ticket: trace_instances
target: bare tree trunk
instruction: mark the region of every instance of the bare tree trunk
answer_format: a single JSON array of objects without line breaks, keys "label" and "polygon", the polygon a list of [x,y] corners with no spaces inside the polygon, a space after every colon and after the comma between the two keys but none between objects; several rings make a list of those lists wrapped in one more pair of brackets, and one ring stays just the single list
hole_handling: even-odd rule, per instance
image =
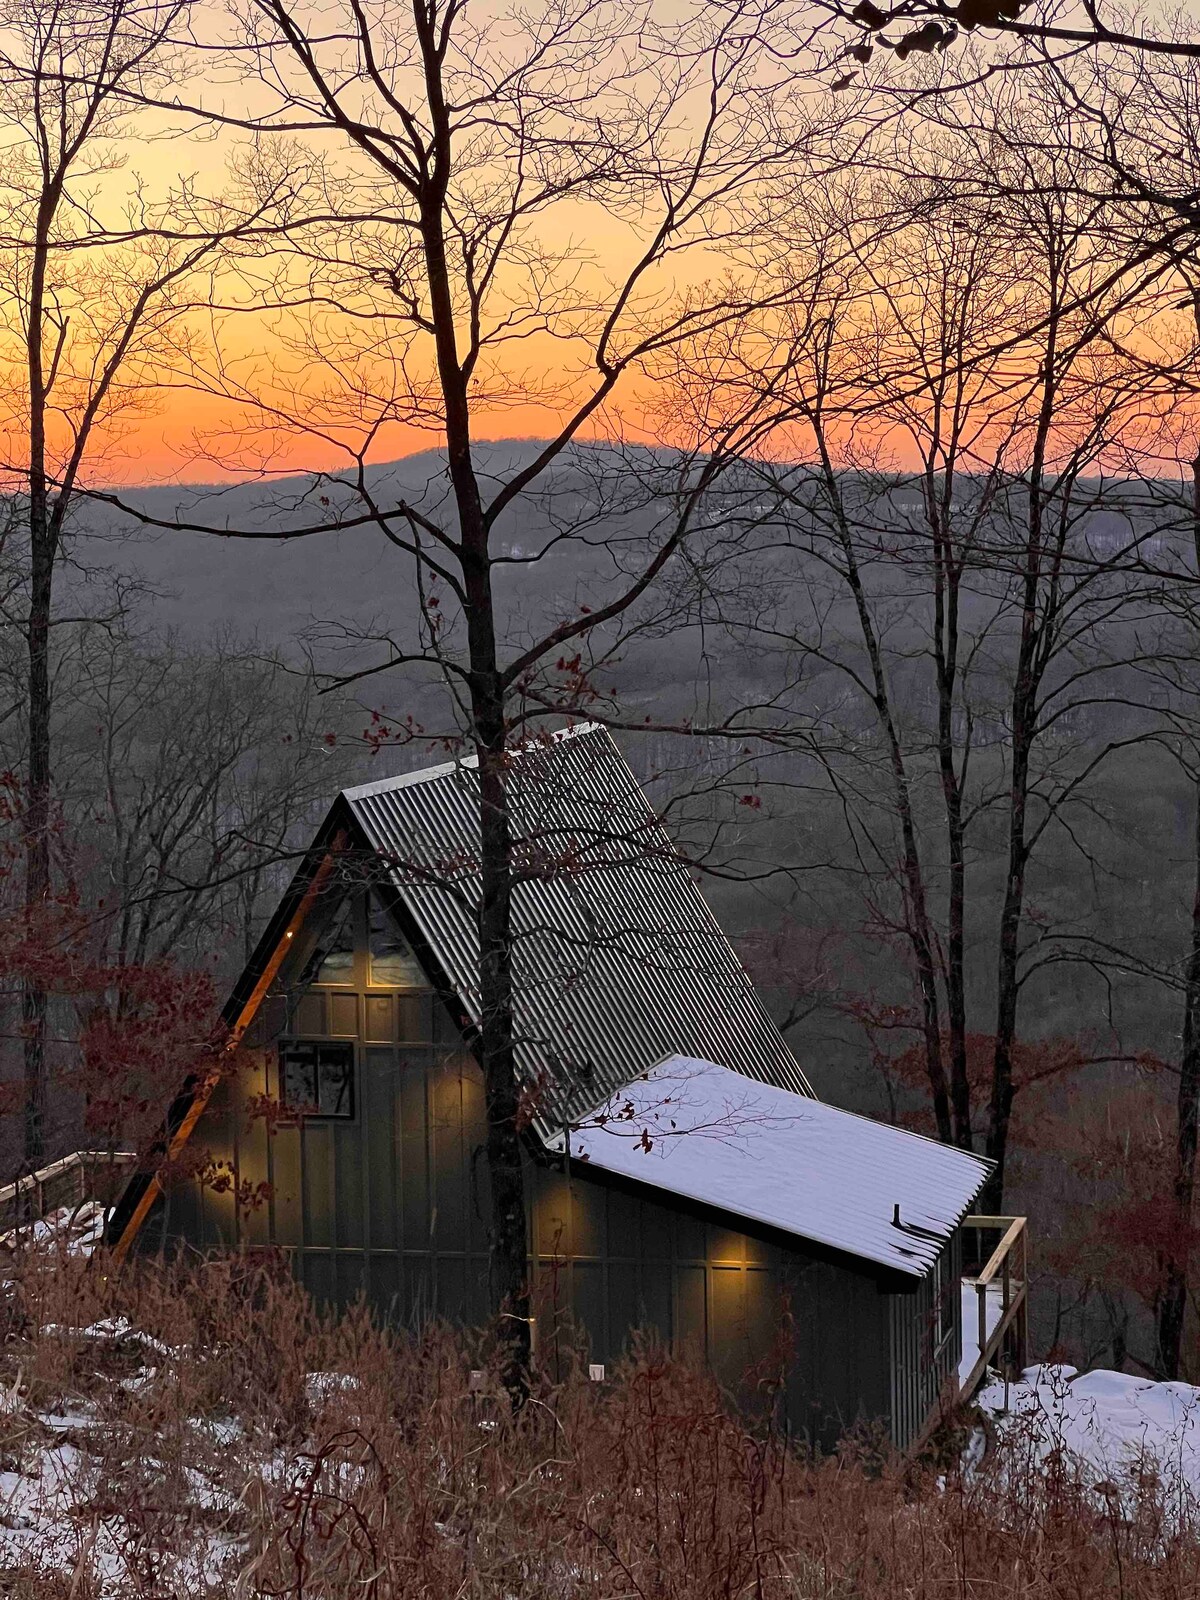
[{"label": "bare tree trunk", "polygon": [[[1197,1148],[1200,1137],[1200,779],[1195,783],[1193,839],[1195,873],[1189,954],[1185,970],[1184,1010],[1177,1109],[1175,1168],[1172,1193],[1177,1249],[1164,1260],[1163,1281],[1157,1309],[1159,1364],[1162,1377],[1174,1381],[1179,1375],[1189,1276],[1189,1244],[1194,1205]],[[1193,490],[1192,515],[1195,556],[1200,572],[1200,454],[1192,462]]]},{"label": "bare tree trunk", "polygon": [[926,1069],[939,1140],[953,1143],[954,1131],[942,1052],[941,1017],[934,944],[907,767],[892,705],[889,682],[882,651],[860,569],[852,529],[840,493],[837,477],[819,414],[813,420],[824,479],[845,564],[845,576],[852,595],[871,674],[872,699],[879,725],[886,739],[896,815],[900,824],[902,847],[902,888],[905,904],[905,921],[915,960],[922,1015],[921,1027]]},{"label": "bare tree trunk", "polygon": [[925,489],[934,536],[935,576],[935,620],[934,643],[938,709],[938,758],[946,826],[949,876],[946,963],[945,973],[953,1142],[968,1151],[973,1144],[966,1038],[965,961],[965,853],[961,775],[956,764],[957,744],[953,720],[958,669],[959,583],[960,565],[955,561],[949,534],[952,474],[948,469],[943,506],[937,506],[934,483],[927,480]]},{"label": "bare tree trunk", "polygon": [[[53,552],[47,535],[34,532],[31,593],[27,624],[28,674],[28,760],[25,811],[25,912],[31,923],[38,918],[51,896],[50,813],[51,793],[49,630],[52,599]],[[45,1154],[47,992],[40,979],[26,977],[22,992],[22,1025],[24,1049],[24,1159],[29,1171],[43,1166]]]},{"label": "bare tree trunk", "polygon": [[[43,913],[51,896],[51,688],[49,650],[58,519],[51,505],[46,466],[46,390],[43,337],[50,220],[59,196],[50,186],[39,209],[34,240],[26,339],[29,404],[29,503],[30,589],[26,628],[28,668],[27,701],[27,767],[25,813],[25,914],[31,923]],[[22,1024],[24,1048],[24,1158],[29,1171],[45,1164],[47,994],[43,981],[27,976],[22,986]]]},{"label": "bare tree trunk", "polygon": [[985,1153],[995,1163],[979,1202],[995,1215],[1003,1206],[1009,1131],[1014,1094],[1013,1059],[1020,988],[1019,961],[1029,849],[1027,822],[1031,756],[1037,713],[1038,590],[1042,567],[1043,509],[1041,498],[1041,451],[1048,432],[1051,408],[1048,397],[1043,411],[1044,433],[1029,489],[1029,521],[1022,579],[1022,620],[1012,699],[1012,750],[1009,786],[1007,867],[998,936],[997,1013],[993,1060],[993,1079]]},{"label": "bare tree trunk", "polygon": [[493,1303],[497,1309],[503,1380],[516,1405],[526,1398],[531,1350],[527,1215],[518,1113],[519,1099],[513,1039],[512,902],[512,834],[505,776],[507,735],[503,678],[499,666],[488,524],[472,456],[469,380],[457,347],[455,309],[446,252],[444,214],[451,167],[451,120],[443,95],[441,54],[434,22],[414,6],[414,18],[425,67],[425,83],[434,136],[418,202],[440,384],[444,401],[448,466],[456,503],[467,623],[471,708],[480,782],[480,1049],[487,1120],[486,1148],[491,1204]]},{"label": "bare tree trunk", "polygon": [[1037,728],[1040,683],[1045,664],[1045,640],[1053,638],[1053,591],[1039,618],[1039,597],[1045,566],[1046,505],[1045,490],[1048,457],[1058,393],[1057,372],[1061,310],[1052,278],[1052,296],[1040,373],[1041,391],[1026,490],[1024,545],[1021,555],[1021,625],[1011,700],[1011,765],[1009,786],[1007,867],[998,935],[997,1010],[986,1154],[995,1163],[980,1198],[980,1206],[998,1215],[1003,1207],[1009,1134],[1014,1093],[1013,1060],[1020,989],[1020,935],[1024,918],[1026,876],[1030,854],[1027,826],[1031,759]]},{"label": "bare tree trunk", "polygon": [[1014,1094],[1013,1061],[1019,994],[1019,936],[1023,917],[1027,848],[1025,833],[1029,763],[1027,732],[1022,726],[1020,740],[1014,727],[1009,820],[1008,865],[999,929],[998,958],[997,1017],[993,1059],[993,1080],[985,1154],[995,1163],[980,1198],[980,1205],[996,1215],[1003,1206],[1008,1140]]}]

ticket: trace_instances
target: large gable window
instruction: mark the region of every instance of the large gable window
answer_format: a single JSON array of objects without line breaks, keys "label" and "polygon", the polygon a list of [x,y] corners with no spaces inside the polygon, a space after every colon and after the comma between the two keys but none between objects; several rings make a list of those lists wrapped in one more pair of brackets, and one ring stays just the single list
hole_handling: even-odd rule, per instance
[{"label": "large gable window", "polygon": [[350,985],[354,983],[355,947],[355,900],[348,896],[342,902],[322,931],[308,960],[301,981],[303,985],[313,984]]},{"label": "large gable window", "polygon": [[428,987],[427,980],[411,948],[398,931],[393,920],[381,902],[372,894],[369,904],[369,982],[372,986],[410,989]]},{"label": "large gable window", "polygon": [[286,1111],[301,1115],[335,1118],[352,1118],[354,1114],[354,1048],[353,1043],[338,1041],[282,1040],[279,1045],[279,1071],[280,1099]]}]

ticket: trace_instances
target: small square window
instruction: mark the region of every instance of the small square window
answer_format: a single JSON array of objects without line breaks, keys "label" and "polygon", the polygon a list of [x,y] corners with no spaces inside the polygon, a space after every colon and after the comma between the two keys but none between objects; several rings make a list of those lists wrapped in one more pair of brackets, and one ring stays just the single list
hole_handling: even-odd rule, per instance
[{"label": "small square window", "polygon": [[280,1103],[289,1111],[304,1115],[351,1119],[354,1113],[354,1045],[348,1042],[302,1041],[282,1041],[279,1046]]}]

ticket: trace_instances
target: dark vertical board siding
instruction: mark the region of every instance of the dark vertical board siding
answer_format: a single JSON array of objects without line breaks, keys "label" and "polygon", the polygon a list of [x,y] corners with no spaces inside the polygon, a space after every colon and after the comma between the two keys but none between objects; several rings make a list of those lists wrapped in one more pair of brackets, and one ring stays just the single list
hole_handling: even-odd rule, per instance
[{"label": "dark vertical board siding", "polygon": [[431,1126],[430,1135],[432,1198],[436,1213],[436,1248],[440,1251],[463,1252],[467,1245],[466,1213],[468,1196],[467,1169],[463,1147],[463,1112],[459,1070],[455,1061],[447,1060],[434,1065],[429,1077]]},{"label": "dark vertical board siding", "polygon": [[[236,1107],[240,1102],[237,1085],[226,1079],[214,1092],[211,1109],[198,1154],[213,1162],[217,1169],[236,1168]],[[205,1243],[212,1242],[223,1248],[234,1248],[238,1241],[234,1193],[231,1188],[219,1188],[212,1182],[201,1186],[201,1204],[203,1209]]]},{"label": "dark vertical board siding", "polygon": [[336,1256],[331,1252],[318,1252],[304,1251],[301,1257],[301,1280],[319,1306],[326,1308],[337,1304]]},{"label": "dark vertical board siding", "polygon": [[751,1266],[745,1273],[745,1319],[748,1359],[757,1364],[765,1362],[773,1353],[785,1330],[783,1320],[787,1311],[780,1273]]},{"label": "dark vertical board siding", "polygon": [[538,1186],[538,1202],[533,1209],[531,1246],[539,1259],[549,1262],[566,1259],[571,1254],[571,1186],[563,1175],[552,1171],[544,1174]]},{"label": "dark vertical board siding", "polygon": [[[167,1238],[185,1238],[201,1248],[216,1243],[207,1236],[206,1223],[200,1190],[194,1182],[172,1184],[164,1197],[163,1229]],[[146,1230],[147,1241],[152,1237],[152,1230]]]},{"label": "dark vertical board siding", "polygon": [[333,992],[329,995],[327,1003],[329,1010],[329,1035],[337,1037],[355,1037],[360,1035],[359,1014],[360,1004],[359,995]]},{"label": "dark vertical board siding", "polygon": [[705,1256],[710,1262],[733,1263],[742,1264],[745,1259],[745,1235],[737,1231],[713,1225],[708,1228],[708,1241]]},{"label": "dark vertical board siding", "polygon": [[665,1233],[661,1226],[661,1217],[654,1214],[646,1217],[637,1196],[615,1188],[602,1189],[589,1183],[588,1187],[600,1195],[606,1211],[605,1223],[607,1240],[611,1241],[613,1255],[636,1253],[666,1261],[671,1258],[671,1240],[669,1220]]},{"label": "dark vertical board siding", "polygon": [[440,1253],[436,1261],[437,1282],[436,1287],[436,1315],[461,1323],[465,1321],[467,1304],[466,1269],[467,1265],[464,1257]]},{"label": "dark vertical board siding", "polygon": [[365,1298],[367,1291],[367,1259],[364,1253],[340,1249],[334,1253],[336,1290],[335,1295],[336,1303],[344,1307],[352,1305],[361,1298]]},{"label": "dark vertical board siding", "polygon": [[397,1324],[404,1322],[405,1311],[401,1285],[401,1260],[394,1251],[380,1251],[372,1252],[368,1259],[368,1292],[369,1302],[374,1312],[384,1320]]},{"label": "dark vertical board siding", "polygon": [[305,994],[299,1001],[295,1009],[293,1031],[300,1036],[321,1036],[328,1032],[325,1020],[325,1000],[323,995],[318,992]]},{"label": "dark vertical board siding", "polygon": [[693,1358],[704,1359],[708,1348],[707,1294],[707,1269],[702,1265],[678,1264],[675,1273],[675,1298],[672,1333],[672,1339],[681,1353]]},{"label": "dark vertical board siding", "polygon": [[[542,1349],[570,1327],[596,1361],[619,1361],[634,1328],[645,1328],[683,1353],[709,1361],[727,1383],[754,1404],[757,1379],[769,1375],[791,1336],[785,1386],[787,1421],[796,1434],[827,1445],[862,1416],[888,1416],[898,1442],[910,1437],[932,1404],[919,1333],[922,1294],[881,1294],[875,1276],[706,1219],[702,1212],[626,1187],[573,1162],[568,1173],[530,1165],[531,1244]],[[359,1028],[355,1118],[347,1123],[311,1118],[301,1125],[252,1130],[237,1142],[239,1177],[271,1184],[271,1203],[242,1231],[295,1251],[296,1270],[318,1300],[345,1306],[363,1292],[379,1313],[415,1326],[439,1316],[481,1323],[488,1315],[487,1172],[480,1153],[485,1133],[481,1081],[471,1059],[430,1040],[451,1030],[429,997],[313,992],[293,1008],[292,1031],[344,1037]],[[173,1195],[169,1226],[200,1245],[233,1244],[233,1198],[194,1191]],[[232,1154],[236,1097],[225,1096],[207,1112],[198,1136],[217,1158]],[[246,1080],[240,1094],[265,1087]]]},{"label": "dark vertical board siding", "polygon": [[940,1349],[937,1344],[935,1299],[938,1281],[936,1270],[912,1292],[890,1295],[890,1406],[892,1439],[903,1448],[912,1442],[921,1432],[939,1400],[942,1390],[955,1380],[961,1355],[963,1335],[959,1286],[962,1255],[961,1229],[957,1231],[946,1246],[948,1290],[947,1300],[948,1328]]},{"label": "dark vertical board siding", "polygon": [[[368,1242],[365,1217],[365,1126],[363,1107],[359,1105],[353,1118],[347,1121],[332,1121],[329,1125],[333,1161],[334,1191],[335,1244],[340,1248],[363,1248]],[[362,1094],[362,1064],[360,1060],[357,1093]]]},{"label": "dark vertical board siding", "polygon": [[426,1079],[418,1064],[402,1056],[398,1071],[398,1098],[402,1241],[405,1252],[426,1251],[431,1248],[426,1146]]},{"label": "dark vertical board siding", "polygon": [[682,1212],[673,1212],[671,1218],[675,1243],[675,1257],[680,1260],[703,1261],[706,1257],[706,1240],[704,1223],[689,1214]]},{"label": "dark vertical board siding", "polygon": [[300,1159],[300,1133],[298,1127],[279,1125],[270,1138],[268,1146],[269,1172],[268,1180],[271,1188],[271,1212],[274,1242],[284,1248],[297,1248],[303,1243],[302,1194]]},{"label": "dark vertical board siding", "polygon": [[710,1275],[712,1326],[715,1334],[719,1329],[719,1336],[713,1338],[708,1353],[708,1358],[721,1381],[729,1387],[735,1387],[744,1373],[748,1360],[746,1333],[744,1272],[739,1268],[719,1265],[712,1266]]},{"label": "dark vertical board siding", "polygon": [[[569,1243],[572,1255],[600,1259],[604,1258],[608,1249],[607,1208],[606,1197],[602,1189],[583,1178],[575,1177],[571,1183],[571,1223]],[[612,1253],[616,1256],[627,1256],[637,1253],[637,1237],[614,1235],[612,1241]]]},{"label": "dark vertical board siding", "polygon": [[[649,1332],[648,1320],[643,1310],[640,1289],[641,1270],[638,1263],[610,1260],[607,1264],[607,1285],[606,1302],[607,1322],[605,1342],[598,1350],[597,1358],[610,1365],[619,1360],[628,1344],[630,1330],[639,1329]],[[659,1329],[659,1338],[665,1337],[665,1330]]]},{"label": "dark vertical board siding", "polygon": [[396,1169],[397,1143],[395,1136],[393,1100],[396,1094],[397,1061],[395,1050],[374,1048],[364,1050],[362,1111],[363,1133],[363,1175],[367,1224],[367,1245],[374,1252],[396,1249],[400,1244],[396,1201],[398,1176]]},{"label": "dark vertical board siding", "polygon": [[489,1260],[486,1254],[474,1253],[467,1259],[466,1308],[466,1320],[472,1325],[481,1326],[489,1319],[491,1308],[490,1299]]},{"label": "dark vertical board siding", "polygon": [[768,1240],[756,1238],[752,1235],[744,1235],[745,1260],[749,1263],[780,1268],[783,1264],[783,1256],[779,1248]]},{"label": "dark vertical board siding", "polygon": [[430,1254],[406,1254],[403,1261],[403,1290],[406,1312],[406,1319],[410,1325],[418,1327],[435,1316],[433,1258]]},{"label": "dark vertical board siding", "polygon": [[395,1002],[391,996],[367,996],[365,1003],[365,1037],[368,1043],[391,1043],[395,1037],[395,1023],[394,1018]]},{"label": "dark vertical board siding", "polygon": [[589,1341],[600,1359],[608,1359],[609,1343],[607,1333],[605,1267],[601,1261],[574,1260],[570,1266],[571,1289],[571,1310],[578,1329],[589,1336]]},{"label": "dark vertical board siding", "polygon": [[633,1319],[633,1326],[640,1325],[664,1342],[670,1342],[673,1336],[672,1307],[672,1288],[673,1272],[669,1259],[647,1259],[638,1274],[638,1301]]},{"label": "dark vertical board siding", "polygon": [[303,1184],[304,1245],[331,1248],[335,1242],[334,1208],[335,1204],[334,1163],[332,1131],[328,1124],[314,1119],[307,1119],[301,1130]]},{"label": "dark vertical board siding", "polygon": [[[264,1247],[273,1242],[269,1197],[269,1135],[267,1121],[263,1116],[241,1114],[235,1127],[238,1179],[247,1183],[247,1204],[240,1217],[243,1242],[253,1247]],[[265,1062],[261,1056],[254,1060],[248,1087],[254,1097],[263,1097],[269,1094]],[[259,1187],[266,1183],[265,1192]]]},{"label": "dark vertical board siding", "polygon": [[398,1037],[401,1041],[426,1044],[434,1042],[435,1028],[433,1016],[433,1001],[430,996],[416,995],[401,995],[396,997]]}]

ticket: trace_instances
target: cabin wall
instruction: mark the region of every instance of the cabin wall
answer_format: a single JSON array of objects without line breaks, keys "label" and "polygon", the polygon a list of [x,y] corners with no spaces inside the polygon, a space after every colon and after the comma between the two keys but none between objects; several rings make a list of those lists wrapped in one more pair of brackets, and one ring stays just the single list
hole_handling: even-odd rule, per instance
[{"label": "cabin wall", "polygon": [[956,1378],[962,1351],[963,1336],[961,1294],[962,1234],[959,1228],[946,1245],[935,1269],[913,1290],[889,1295],[891,1359],[890,1412],[892,1440],[903,1449],[917,1438],[950,1381]]},{"label": "cabin wall", "polygon": [[543,1352],[582,1325],[592,1361],[616,1362],[628,1347],[630,1329],[641,1329],[711,1366],[720,1381],[753,1413],[774,1406],[796,1435],[829,1447],[858,1420],[885,1420],[889,1409],[889,1301],[874,1275],[813,1255],[768,1231],[737,1228],[685,1201],[666,1203],[645,1190],[574,1162],[566,1172],[538,1168],[534,1178],[533,1229],[538,1271],[539,1334]]},{"label": "cabin wall", "polygon": [[[346,1305],[362,1294],[381,1315],[413,1325],[430,1316],[480,1323],[488,1316],[488,1200],[481,1073],[472,1057],[450,1044],[454,1027],[430,995],[367,995],[313,989],[294,1008],[286,1031],[295,1036],[356,1040],[355,1115],[282,1122],[263,1112],[279,1096],[271,1034],[288,1022],[280,1001],[263,1017],[246,1071],[218,1090],[191,1139],[192,1160],[204,1162],[205,1176],[171,1184],[163,1218],[167,1234],[202,1248],[272,1245],[288,1251],[300,1279],[321,1302]],[[892,1298],[868,1272],[809,1254],[778,1237],[726,1227],[698,1208],[658,1200],[648,1192],[572,1162],[565,1173],[531,1159],[528,1170],[537,1329],[543,1360],[562,1362],[573,1342],[593,1361],[614,1364],[628,1347],[631,1330],[642,1329],[709,1364],[748,1407],[764,1406],[773,1379],[786,1369],[781,1408],[795,1433],[827,1446],[859,1418],[886,1419],[891,1407]]]}]

